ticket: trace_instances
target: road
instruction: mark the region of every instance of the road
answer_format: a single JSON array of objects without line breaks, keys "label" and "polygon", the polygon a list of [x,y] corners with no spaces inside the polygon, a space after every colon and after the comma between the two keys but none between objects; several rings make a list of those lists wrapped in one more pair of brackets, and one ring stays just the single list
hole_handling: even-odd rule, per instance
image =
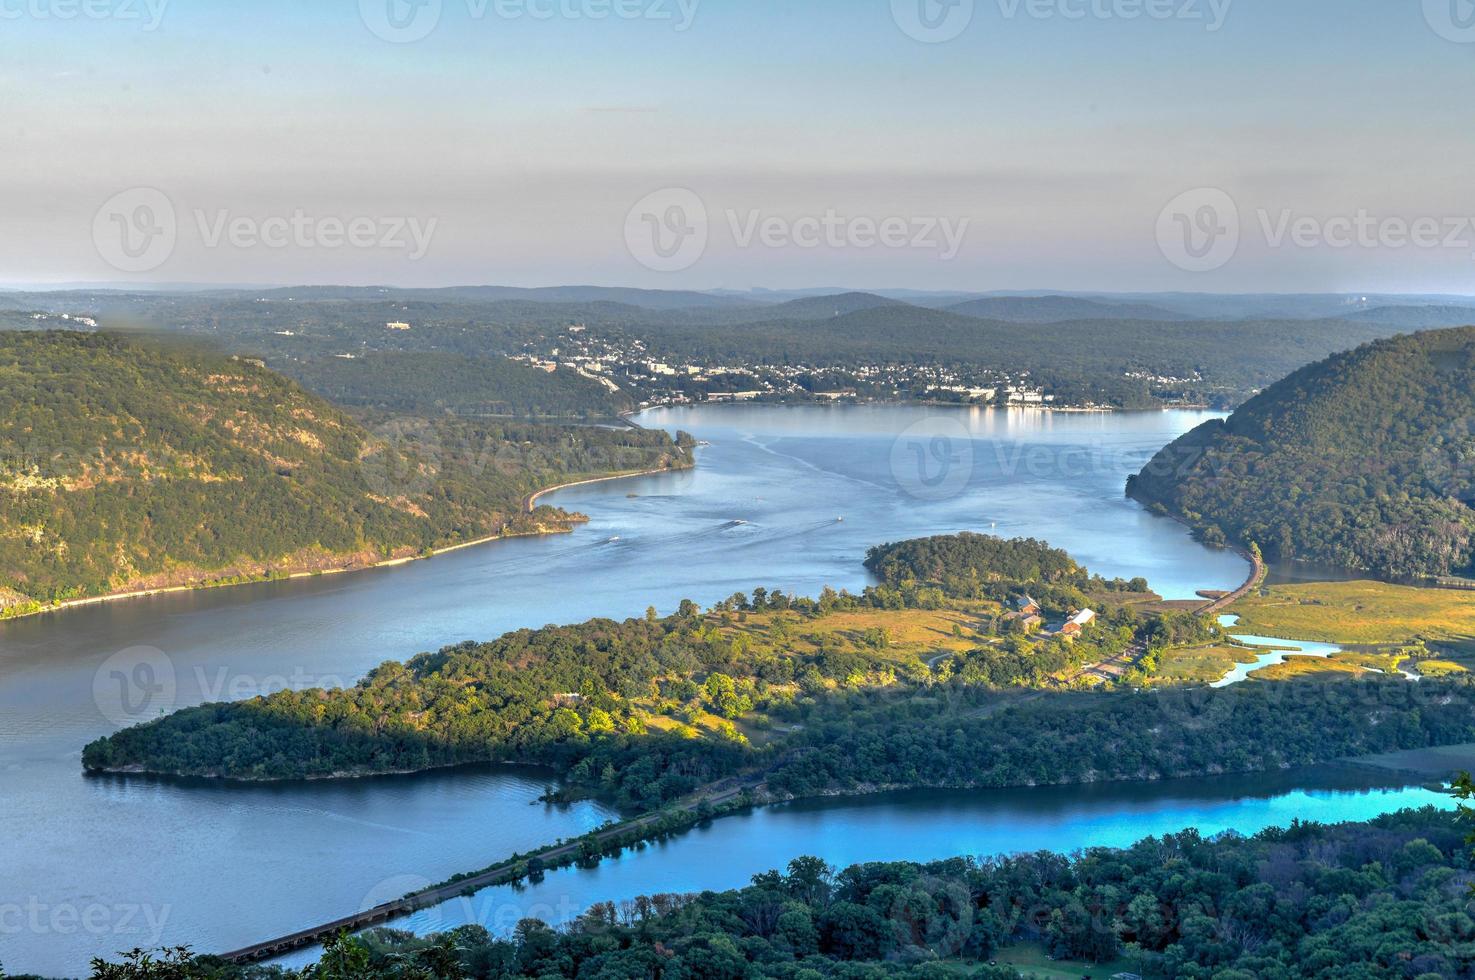
[{"label": "road", "polygon": [[1246,582],[1233,592],[1212,601],[1198,611],[1199,615],[1206,616],[1219,614],[1247,595],[1262,583],[1268,571],[1267,567],[1261,558],[1251,553],[1245,553],[1244,557],[1252,563],[1252,571]]},{"label": "road", "polygon": [[[529,858],[519,858],[502,862],[478,874],[444,885],[431,888],[356,914],[223,954],[220,958],[236,964],[248,964],[319,945],[342,932],[358,932],[448,901],[472,892],[513,881],[513,869]],[[704,803],[719,806],[734,801],[746,791],[757,788],[761,782],[729,780],[717,783],[711,791],[683,803],[681,808],[693,811]],[[657,811],[618,825],[594,836],[595,841],[604,842],[659,820],[665,811]],[[580,853],[585,839],[580,839],[536,854],[547,865],[555,865],[562,859]]]}]

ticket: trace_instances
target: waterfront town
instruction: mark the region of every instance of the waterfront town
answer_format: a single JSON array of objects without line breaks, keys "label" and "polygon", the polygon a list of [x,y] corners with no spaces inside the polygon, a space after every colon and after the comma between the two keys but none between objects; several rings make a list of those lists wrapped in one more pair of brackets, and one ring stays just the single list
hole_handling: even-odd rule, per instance
[{"label": "waterfront town", "polygon": [[[512,358],[550,372],[563,367],[604,384],[609,390],[629,392],[640,407],[704,403],[786,401],[847,402],[904,398],[941,403],[1054,408],[1057,397],[1048,393],[1025,372],[1012,374],[981,369],[964,370],[930,365],[876,363],[842,367],[794,364],[740,363],[674,363],[652,353],[647,343],[641,339],[597,335],[582,324],[573,324],[564,333],[530,343]],[[1074,406],[1089,410],[1098,406]]]}]

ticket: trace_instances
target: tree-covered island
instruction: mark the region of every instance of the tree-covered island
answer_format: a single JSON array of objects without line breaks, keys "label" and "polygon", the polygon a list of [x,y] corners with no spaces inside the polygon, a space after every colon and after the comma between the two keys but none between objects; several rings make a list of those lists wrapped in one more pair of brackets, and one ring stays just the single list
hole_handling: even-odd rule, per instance
[{"label": "tree-covered island", "polygon": [[[1368,671],[1356,683],[1248,683],[1221,690],[1145,685],[1153,665],[1171,651],[1224,642],[1212,622],[1159,601],[1138,582],[1104,581],[1044,543],[967,534],[877,547],[867,560],[881,581],[858,595],[828,591],[811,599],[758,589],[703,610],[688,600],[672,615],[524,630],[382,666],[347,691],[288,691],[243,702],[191,708],[94,742],[83,753],[87,768],[268,780],[404,772],[468,763],[517,762],[552,766],[566,781],[565,792],[595,794],[641,810],[662,806],[724,778],[738,777],[774,797],[906,787],[1014,786],[1268,770],[1365,753],[1475,740],[1475,689],[1462,675],[1420,683]],[[1088,609],[1096,616],[1078,633],[1066,625]],[[1040,613],[1019,608],[1026,597]]]}]

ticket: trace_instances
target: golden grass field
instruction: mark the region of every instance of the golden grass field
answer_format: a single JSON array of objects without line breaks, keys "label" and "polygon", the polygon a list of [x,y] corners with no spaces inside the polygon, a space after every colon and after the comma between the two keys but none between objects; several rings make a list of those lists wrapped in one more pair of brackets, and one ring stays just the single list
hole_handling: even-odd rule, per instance
[{"label": "golden grass field", "polygon": [[1349,679],[1364,673],[1364,669],[1356,664],[1332,659],[1304,656],[1288,656],[1283,662],[1262,668],[1248,675],[1251,681],[1276,681],[1305,679],[1328,680]]},{"label": "golden grass field", "polygon": [[[879,655],[898,664],[920,660],[929,661],[940,654],[964,652],[977,647],[981,641],[973,632],[983,618],[997,608],[980,605],[977,610],[868,610],[832,613],[818,620],[806,621],[792,614],[750,614],[747,622],[729,627],[724,631],[733,636],[746,632],[758,640],[772,642],[774,619],[782,618],[790,634],[785,646],[799,653],[811,653],[818,648],[815,639],[836,635],[855,641],[871,628],[886,632],[888,645]],[[962,635],[954,635],[955,626]]]},{"label": "golden grass field", "polygon": [[1162,655],[1158,669],[1150,681],[1155,684],[1195,684],[1216,682],[1227,675],[1238,664],[1253,663],[1257,658],[1256,652],[1224,644],[1205,647],[1177,648],[1166,652]]},{"label": "golden grass field", "polygon": [[1272,586],[1266,594],[1254,594],[1238,602],[1230,611],[1242,618],[1235,630],[1253,634],[1356,645],[1410,644],[1421,638],[1438,647],[1449,648],[1463,655],[1475,655],[1475,592],[1402,586],[1368,581],[1308,583]]}]

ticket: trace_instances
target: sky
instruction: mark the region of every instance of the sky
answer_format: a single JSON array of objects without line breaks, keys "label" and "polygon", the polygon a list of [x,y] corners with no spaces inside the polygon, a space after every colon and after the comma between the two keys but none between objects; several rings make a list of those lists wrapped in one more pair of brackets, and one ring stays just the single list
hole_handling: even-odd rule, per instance
[{"label": "sky", "polygon": [[1475,293],[1475,130],[1468,109],[1475,72],[1475,4],[1470,0],[310,0],[0,0],[0,283],[127,282],[545,285],[579,283],[691,289],[828,286],[965,290],[1384,292]]}]

